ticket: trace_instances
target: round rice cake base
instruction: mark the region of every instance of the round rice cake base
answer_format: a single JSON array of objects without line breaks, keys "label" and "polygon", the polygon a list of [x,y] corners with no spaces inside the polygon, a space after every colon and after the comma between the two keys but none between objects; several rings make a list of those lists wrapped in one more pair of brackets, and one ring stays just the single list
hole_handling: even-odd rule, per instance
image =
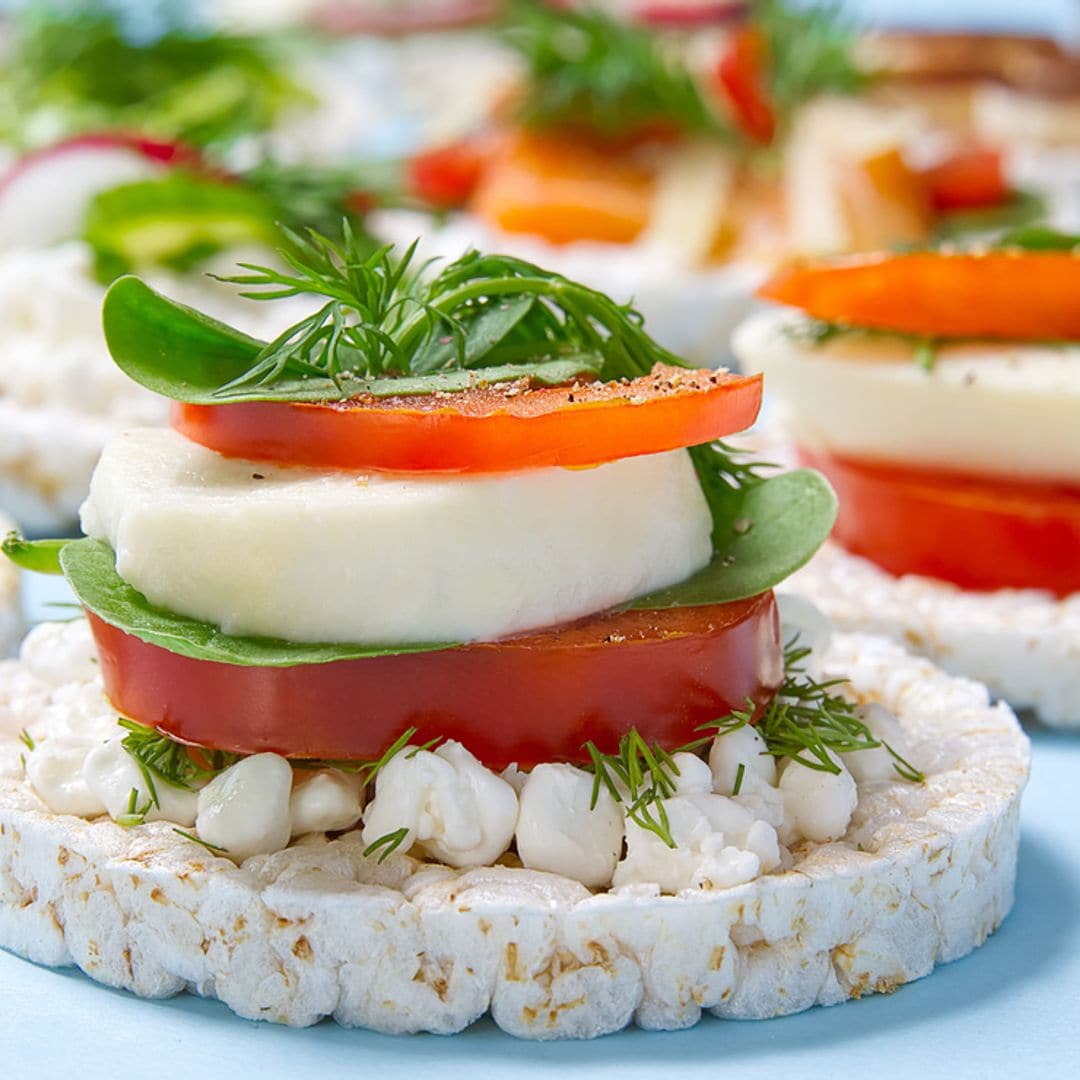
[{"label": "round rice cake base", "polygon": [[[7,657],[14,649],[22,633],[21,586],[18,569],[4,557],[0,555],[0,658]],[[5,514],[0,514],[0,538],[15,528],[14,524]]]},{"label": "round rice cake base", "polygon": [[[503,865],[461,872],[396,853],[381,864],[363,856],[359,833],[308,837],[282,852],[234,864],[182,838],[165,822],[131,829],[49,813],[23,779],[20,743],[0,722],[0,946],[44,965],[76,965],[94,980],[154,999],[186,991],[219,999],[240,1016],[303,1027],[331,1015],[338,1023],[391,1033],[460,1031],[485,1014],[512,1036],[541,1039],[595,1037],[635,1023],[646,1029],[688,1028],[706,1011],[723,1018],[770,1018],[895,988],[981,946],[1013,904],[1020,800],[1029,767],[1029,744],[1008,706],[991,704],[985,687],[950,676],[879,637],[837,634],[826,658],[828,670],[846,672],[859,698],[881,702],[897,714],[926,783],[883,781],[863,785],[849,832],[840,843],[796,847],[794,867],[727,890],[660,895],[655,887],[639,885],[595,894],[570,879]],[[13,682],[29,674],[20,662],[0,666],[0,707]],[[61,686],[42,709],[64,699]]]},{"label": "round rice cake base", "polygon": [[1061,599],[1043,591],[1010,589],[976,593],[935,579],[912,575],[895,577],[864,558],[851,554],[829,541],[809,564],[788,580],[783,587],[807,596],[841,629],[883,635],[934,661],[947,671],[981,681],[1017,710],[1032,710],[1041,722],[1052,727],[1080,729],[1080,592]]}]

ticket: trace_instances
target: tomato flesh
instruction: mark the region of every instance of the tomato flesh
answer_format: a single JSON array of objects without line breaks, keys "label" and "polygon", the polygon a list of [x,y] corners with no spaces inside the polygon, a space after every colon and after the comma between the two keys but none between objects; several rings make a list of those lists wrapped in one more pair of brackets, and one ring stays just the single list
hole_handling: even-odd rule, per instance
[{"label": "tomato flesh", "polygon": [[514,761],[526,768],[543,761],[587,761],[583,746],[590,739],[604,752],[616,750],[620,737],[633,727],[647,740],[673,749],[699,736],[694,729],[752,701],[761,705],[777,691],[783,668],[777,607],[771,592],[742,601],[707,607],[610,614],[524,637],[437,651],[279,668],[246,667],[186,658],[133,637],[90,614],[107,696],[121,713],[187,744],[245,753],[271,751],[295,758],[375,759],[411,725],[419,742],[436,737],[459,740],[489,767],[500,768]]},{"label": "tomato flesh", "polygon": [[959,150],[923,173],[933,207],[940,212],[987,207],[1000,205],[1008,200],[1010,192],[1000,151],[978,147]]},{"label": "tomato flesh", "polygon": [[489,149],[477,141],[463,141],[435,148],[417,155],[408,164],[408,188],[415,197],[437,209],[447,209],[464,205],[479,183],[490,153]]},{"label": "tomato flesh", "polygon": [[744,377],[725,372],[658,367],[652,375],[626,383],[590,383],[575,387],[523,389],[516,383],[464,391],[449,397],[402,397],[336,404],[257,402],[216,405],[173,404],[172,426],[187,438],[230,457],[327,468],[420,472],[490,472],[549,466],[578,467],[705,443],[751,426],[759,410],[762,392],[761,376]]},{"label": "tomato flesh", "polygon": [[1080,487],[1007,481],[859,461],[802,450],[802,462],[823,472],[835,489],[841,506],[832,537],[852,553],[864,556],[893,575],[918,574],[979,591],[1012,588],[1042,589],[1063,597],[1080,591]]},{"label": "tomato flesh", "polygon": [[736,123],[749,138],[762,145],[769,145],[775,136],[776,124],[775,110],[767,92],[765,70],[768,61],[766,40],[758,30],[748,27],[735,32],[729,47],[720,60],[715,77],[717,86],[729,104]]}]

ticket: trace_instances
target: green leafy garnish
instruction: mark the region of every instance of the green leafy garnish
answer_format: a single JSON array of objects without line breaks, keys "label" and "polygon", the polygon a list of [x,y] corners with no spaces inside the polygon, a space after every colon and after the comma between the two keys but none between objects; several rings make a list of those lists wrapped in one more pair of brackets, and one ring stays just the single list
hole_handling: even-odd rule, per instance
[{"label": "green leafy garnish", "polygon": [[[893,758],[895,772],[906,781],[922,782],[925,776],[887,744],[877,740],[857,715],[855,706],[836,690],[847,682],[843,678],[820,682],[809,676],[800,664],[810,652],[793,641],[785,649],[785,678],[774,698],[763,708],[755,727],[764,740],[769,755],[787,758],[803,766],[838,775],[841,769],[830,756],[884,747]],[[673,753],[701,751],[715,739],[754,723],[755,705],[748,701],[746,707],[699,727],[702,736],[670,753],[657,744],[648,745],[635,728],[621,738],[617,753],[603,754],[591,740],[583,746],[591,761],[584,767],[594,775],[590,808],[595,809],[602,788],[625,807],[628,818],[660,838],[670,848],[676,847],[663,801],[676,795],[679,772]],[[732,794],[739,795],[745,776],[745,766],[739,765]]]},{"label": "green leafy garnish", "polygon": [[103,317],[106,340],[115,361],[132,379],[167,397],[197,403],[257,400],[325,401],[462,388],[476,383],[528,378],[541,385],[560,385],[583,375],[608,380],[649,374],[656,362],[686,366],[647,336],[639,313],[590,288],[516,258],[470,252],[428,279],[411,271],[412,248],[396,259],[388,247],[369,254],[346,222],[341,245],[314,233],[281,251],[287,269],[248,266],[249,273],[228,280],[247,287],[245,295],[265,300],[309,294],[324,301],[312,314],[265,344],[159,295],[137,279],[119,279],[106,294]]},{"label": "green leafy garnish", "polygon": [[995,242],[994,247],[1004,249],[1012,248],[1035,252],[1042,251],[1080,252],[1080,234],[1070,234],[1046,226],[1032,225],[1027,227],[1015,229],[1005,233]]},{"label": "green leafy garnish", "polygon": [[196,750],[175,741],[151,728],[122,717],[118,722],[127,733],[122,740],[122,745],[143,771],[155,805],[157,797],[150,773],[175,787],[190,791],[196,790],[200,782],[208,781],[239,759],[238,755],[216,750]]},{"label": "green leafy garnish", "polygon": [[205,840],[193,833],[174,827],[173,832],[182,837],[198,845],[215,854],[230,854],[228,849]]},{"label": "green leafy garnish", "polygon": [[767,75],[770,101],[782,121],[789,120],[796,108],[811,98],[825,93],[852,94],[863,88],[868,78],[853,62],[856,27],[842,4],[833,2],[809,5],[793,3],[789,0],[756,0],[751,13],[753,24],[764,38],[768,63]]},{"label": "green leafy garnish", "polygon": [[1047,210],[1045,200],[1037,194],[1017,190],[1004,204],[988,207],[952,211],[939,216],[935,226],[935,239],[941,242],[951,242],[962,241],[972,236],[1000,233],[1004,230],[1015,230],[1033,225],[1045,217]]},{"label": "green leafy garnish", "polygon": [[679,584],[639,597],[627,606],[640,611],[721,603],[753,596],[768,590],[805,565],[829,535],[837,513],[837,499],[827,481],[817,472],[806,468],[762,477],[759,467],[748,467],[729,448],[717,444],[692,448],[690,452],[713,516],[713,558],[705,568]]},{"label": "green leafy garnish", "polygon": [[621,738],[617,754],[602,754],[591,740],[583,746],[590,758],[589,770],[595,775],[589,809],[595,809],[603,787],[617,803],[624,804],[627,816],[642,828],[655,834],[670,848],[676,848],[663,800],[675,796],[677,789],[676,777],[681,774],[671,755],[657,744],[649,745],[635,728]]},{"label": "green leafy garnish", "polygon": [[265,38],[218,33],[194,24],[188,5],[177,2],[122,7],[119,3],[78,4],[65,0],[41,0],[18,6],[11,38],[5,51],[8,59],[0,76],[0,133],[22,146],[43,144],[83,131],[118,127],[206,145],[269,129],[289,107],[311,103],[311,97],[286,74],[286,58],[280,45]]},{"label": "green leafy garnish", "polygon": [[157,806],[156,793],[139,808],[138,803],[138,797],[139,793],[137,788],[131,788],[126,812],[116,817],[115,824],[123,828],[132,828],[140,826],[146,823],[146,818],[152,807]]},{"label": "green leafy garnish", "polygon": [[237,245],[277,246],[281,238],[275,223],[276,208],[266,197],[243,185],[177,170],[158,178],[122,185],[97,194],[89,205],[84,224],[84,238],[95,253],[96,272],[101,281],[111,281],[122,274],[143,266],[160,265],[187,272],[209,257]]},{"label": "green leafy garnish", "polygon": [[399,848],[408,836],[410,830],[406,827],[402,827],[375,840],[364,849],[363,854],[367,858],[379,852],[378,862],[382,863],[394,852]]},{"label": "green leafy garnish", "polygon": [[505,36],[526,63],[528,88],[519,108],[519,118],[530,127],[584,126],[602,135],[617,135],[658,124],[676,123],[684,131],[730,136],[730,128],[706,100],[692,75],[674,58],[665,53],[652,33],[625,20],[618,20],[596,9],[557,8],[534,1],[513,4]]},{"label": "green leafy garnish", "polygon": [[36,748],[36,742],[25,727],[19,733],[18,737],[20,742],[30,751],[33,752]]},{"label": "green leafy garnish", "polygon": [[59,559],[61,550],[71,541],[63,540],[46,540],[30,541],[23,539],[16,531],[9,531],[0,545],[0,552],[18,567],[31,572],[57,575],[62,573]]},{"label": "green leafy garnish", "polygon": [[[894,759],[894,769],[901,778],[914,782],[923,782],[924,776],[891,747],[876,738],[858,717],[855,705],[836,690],[847,683],[847,679],[815,680],[801,665],[811,650],[799,646],[797,638],[785,648],[785,678],[776,695],[763,710],[756,723],[756,729],[765,741],[768,752],[776,758],[786,757],[806,767],[838,775],[841,770],[830,756],[884,747]],[[700,728],[714,736],[751,722],[754,712],[753,703],[748,703],[745,710],[739,710]]]}]

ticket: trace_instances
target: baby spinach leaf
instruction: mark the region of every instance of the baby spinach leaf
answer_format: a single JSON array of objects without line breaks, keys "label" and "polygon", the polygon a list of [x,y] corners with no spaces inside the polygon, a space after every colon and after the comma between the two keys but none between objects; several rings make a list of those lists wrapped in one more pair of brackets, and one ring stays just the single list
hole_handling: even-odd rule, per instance
[{"label": "baby spinach leaf", "polygon": [[837,515],[837,498],[826,480],[818,472],[804,469],[778,474],[729,493],[722,515],[714,509],[714,556],[707,566],[685,581],[636,599],[627,607],[640,610],[719,604],[749,597],[771,589],[808,561],[828,536]]},{"label": "baby spinach leaf", "polygon": [[64,540],[46,540],[30,541],[24,539],[13,531],[7,534],[0,546],[0,552],[21,569],[33,572],[58,575],[62,572],[59,560],[61,550],[70,541]]}]

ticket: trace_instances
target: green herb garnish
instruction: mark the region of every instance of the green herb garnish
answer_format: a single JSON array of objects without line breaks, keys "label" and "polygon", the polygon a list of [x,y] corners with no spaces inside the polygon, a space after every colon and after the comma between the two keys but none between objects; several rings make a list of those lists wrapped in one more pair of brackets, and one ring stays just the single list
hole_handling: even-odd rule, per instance
[{"label": "green herb garnish", "polygon": [[196,790],[198,783],[208,781],[239,760],[239,755],[215,750],[194,750],[169,738],[153,729],[122,717],[118,722],[128,733],[122,740],[122,746],[139,766],[147,780],[153,802],[157,806],[157,795],[151,775],[158,777],[174,787],[190,791]]},{"label": "green herb garnish", "polygon": [[826,93],[850,94],[858,92],[867,83],[867,76],[855,65],[853,48],[856,35],[854,22],[842,4],[834,2],[809,5],[793,3],[789,0],[757,0],[752,9],[752,22],[764,38],[768,65],[769,97],[780,119],[787,123],[797,107],[813,97]]},{"label": "green herb garnish", "polygon": [[0,132],[21,146],[43,144],[83,131],[117,127],[204,145],[227,142],[243,135],[265,131],[291,106],[310,104],[312,98],[286,74],[286,59],[279,44],[263,38],[217,33],[195,24],[188,5],[177,2],[122,7],[117,3],[78,4],[64,0],[38,0],[18,7],[0,81]]},{"label": "green herb garnish", "polygon": [[115,819],[115,823],[122,828],[131,828],[140,826],[146,823],[146,818],[152,807],[157,806],[156,794],[139,808],[138,803],[138,797],[139,793],[137,788],[131,788],[126,812],[120,815]]},{"label": "green herb garnish", "polygon": [[[924,776],[887,744],[875,738],[868,727],[858,718],[855,706],[836,689],[847,684],[846,678],[819,681],[810,676],[801,665],[811,650],[799,646],[796,638],[785,648],[785,678],[776,695],[763,710],[756,723],[756,729],[765,741],[768,752],[775,757],[786,757],[806,767],[839,775],[840,770],[829,754],[845,754],[884,746],[894,759],[894,769],[901,778],[914,782],[923,782]],[[728,716],[703,726],[701,730],[716,733],[732,730],[731,724],[751,723],[755,709],[749,702],[745,710],[735,710]]]},{"label": "green herb garnish", "polygon": [[402,827],[377,839],[364,848],[363,855],[369,857],[379,852],[378,863],[383,862],[402,845],[409,833],[409,828]]},{"label": "green herb garnish", "polygon": [[182,837],[192,842],[201,846],[211,852],[217,854],[229,854],[228,849],[204,840],[193,833],[174,827],[173,832]]},{"label": "green herb garnish", "polygon": [[561,8],[528,1],[513,4],[504,36],[526,62],[528,87],[518,110],[520,121],[531,127],[584,126],[602,135],[615,136],[656,124],[667,126],[675,122],[682,130],[731,137],[730,128],[709,104],[690,72],[675,57],[667,55],[650,31],[592,8]]}]

